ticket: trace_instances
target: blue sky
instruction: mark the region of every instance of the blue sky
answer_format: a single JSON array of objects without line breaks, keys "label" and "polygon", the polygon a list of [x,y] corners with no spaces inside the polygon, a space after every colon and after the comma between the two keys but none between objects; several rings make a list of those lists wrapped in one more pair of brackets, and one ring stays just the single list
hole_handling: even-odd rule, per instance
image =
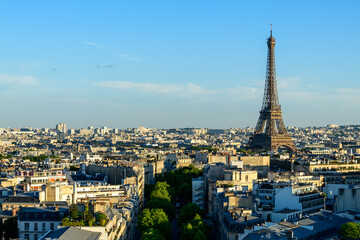
[{"label": "blue sky", "polygon": [[56,123],[65,121],[71,129],[89,126],[123,128],[143,126],[159,128],[188,127],[222,128],[255,126],[262,103],[267,51],[266,41],[271,22],[276,43],[276,60],[279,97],[286,126],[323,126],[330,123],[341,124],[359,124],[360,112],[360,27],[360,1],[153,1],[1,1],[0,9],[0,127],[53,127]]}]

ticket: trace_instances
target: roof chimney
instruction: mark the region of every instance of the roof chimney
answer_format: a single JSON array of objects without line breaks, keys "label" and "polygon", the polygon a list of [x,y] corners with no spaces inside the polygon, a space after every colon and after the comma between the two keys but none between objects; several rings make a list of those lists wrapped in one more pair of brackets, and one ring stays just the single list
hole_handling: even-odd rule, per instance
[{"label": "roof chimney", "polygon": [[290,231],[290,230],[286,232],[286,236],[287,240],[293,240],[294,239],[293,235],[293,231]]},{"label": "roof chimney", "polygon": [[16,208],[12,208],[12,216],[15,216],[17,213],[17,209]]}]

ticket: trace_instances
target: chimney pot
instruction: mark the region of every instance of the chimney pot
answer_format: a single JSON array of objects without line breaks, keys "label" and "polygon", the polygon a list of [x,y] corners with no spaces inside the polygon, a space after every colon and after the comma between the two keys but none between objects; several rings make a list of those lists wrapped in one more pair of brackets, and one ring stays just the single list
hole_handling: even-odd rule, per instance
[{"label": "chimney pot", "polygon": [[286,232],[286,234],[287,240],[290,240],[294,239],[293,235],[293,231],[290,231],[290,230]]},{"label": "chimney pot", "polygon": [[17,212],[17,210],[18,209],[14,208],[12,210],[12,216],[15,216]]}]

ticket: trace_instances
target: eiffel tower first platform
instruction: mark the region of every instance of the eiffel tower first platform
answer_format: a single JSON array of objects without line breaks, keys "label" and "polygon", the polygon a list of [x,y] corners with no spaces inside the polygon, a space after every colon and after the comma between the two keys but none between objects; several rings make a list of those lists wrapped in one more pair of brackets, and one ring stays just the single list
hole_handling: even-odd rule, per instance
[{"label": "eiffel tower first platform", "polygon": [[251,149],[276,150],[280,147],[285,147],[293,151],[296,149],[291,137],[288,133],[282,117],[281,105],[279,103],[277,88],[275,58],[275,39],[272,35],[272,29],[270,36],[267,40],[268,50],[267,62],[266,77],[264,93],[263,102],[258,121],[253,135],[249,141],[248,148]]}]

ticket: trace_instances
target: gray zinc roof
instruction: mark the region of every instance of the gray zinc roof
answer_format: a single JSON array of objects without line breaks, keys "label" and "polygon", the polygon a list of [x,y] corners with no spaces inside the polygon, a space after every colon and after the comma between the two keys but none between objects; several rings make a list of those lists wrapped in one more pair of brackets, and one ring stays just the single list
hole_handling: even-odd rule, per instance
[{"label": "gray zinc roof", "polygon": [[88,231],[89,230],[84,230],[74,227],[66,227],[56,230],[52,231],[44,235],[40,240],[48,239],[55,240],[74,240],[72,239],[81,240],[96,240],[100,239],[101,233]]}]

